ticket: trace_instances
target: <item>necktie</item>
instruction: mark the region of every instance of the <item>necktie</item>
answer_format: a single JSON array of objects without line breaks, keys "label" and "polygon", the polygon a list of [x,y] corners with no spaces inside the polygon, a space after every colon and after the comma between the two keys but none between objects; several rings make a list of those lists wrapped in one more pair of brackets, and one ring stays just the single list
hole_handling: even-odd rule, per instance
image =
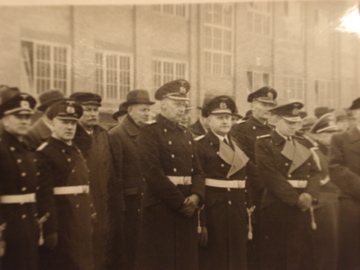
[{"label": "necktie", "polygon": [[225,139],[224,137],[223,142],[229,146],[233,149],[232,144],[231,146],[229,142],[226,137]]}]

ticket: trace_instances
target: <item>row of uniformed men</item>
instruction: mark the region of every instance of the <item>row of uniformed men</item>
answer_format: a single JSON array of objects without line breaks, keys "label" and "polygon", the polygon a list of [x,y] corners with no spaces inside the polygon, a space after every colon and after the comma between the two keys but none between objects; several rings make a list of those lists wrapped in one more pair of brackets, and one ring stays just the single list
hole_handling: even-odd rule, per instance
[{"label": "row of uniformed men", "polygon": [[[229,96],[218,96],[203,106],[202,115],[208,119],[209,131],[195,142],[190,131],[178,124],[184,113],[190,84],[184,80],[177,80],[160,87],[154,97],[161,102],[161,111],[154,123],[146,125],[151,100],[145,90],[133,90],[128,94],[126,107],[128,113],[118,126],[110,131],[110,143],[115,165],[116,183],[122,183],[125,207],[125,241],[128,253],[127,268],[146,269],[204,269],[247,269],[247,234],[251,235],[251,213],[257,206],[256,242],[254,255],[263,269],[333,269],[337,250],[327,250],[335,244],[336,217],[332,210],[337,201],[336,188],[328,179],[325,160],[307,139],[295,135],[300,123],[299,111],[303,105],[297,102],[275,107],[276,91],[266,86],[248,97],[253,104],[253,115],[249,120],[234,127],[230,136],[231,116],[237,110],[234,102]],[[1,224],[7,224],[2,237],[8,245],[2,260],[4,269],[36,269],[37,221],[43,229],[45,247],[40,253],[45,269],[93,269],[92,246],[96,249],[92,230],[97,218],[93,205],[97,213],[96,192],[106,196],[108,183],[96,180],[92,187],[88,151],[93,148],[95,116],[88,117],[88,123],[92,123],[93,129],[86,129],[86,124],[77,125],[85,131],[76,143],[76,121],[87,111],[95,111],[101,100],[99,96],[89,93],[77,93],[72,96],[73,100],[59,100],[47,109],[46,115],[51,124],[51,137],[37,150],[39,186],[36,181],[36,169],[30,158],[31,154],[20,142],[27,130],[35,103],[29,95],[19,93],[4,95],[0,110],[4,130],[1,143],[1,171],[8,175],[1,182]],[[323,117],[313,128],[314,132],[333,131],[330,118]],[[275,129],[271,130],[264,119],[270,110],[276,117]],[[102,144],[98,151],[93,152],[94,164],[98,163],[105,149]],[[257,140],[253,130],[267,130],[266,135]],[[39,219],[35,220],[35,192],[38,200]],[[20,166],[29,165],[29,173],[18,173]],[[256,105],[263,108],[263,118],[257,118]],[[14,162],[12,156],[17,154],[23,157]],[[138,214],[139,197],[142,203],[142,211]],[[19,227],[29,229],[19,234]],[[115,206],[122,210],[121,201]],[[330,206],[328,213],[322,205]],[[198,250],[198,237],[202,246]],[[355,101],[354,110],[360,107]],[[321,181],[326,188],[319,188]],[[121,190],[115,185],[115,193]],[[325,213],[319,221],[320,212]],[[328,247],[324,242],[328,238]]]}]

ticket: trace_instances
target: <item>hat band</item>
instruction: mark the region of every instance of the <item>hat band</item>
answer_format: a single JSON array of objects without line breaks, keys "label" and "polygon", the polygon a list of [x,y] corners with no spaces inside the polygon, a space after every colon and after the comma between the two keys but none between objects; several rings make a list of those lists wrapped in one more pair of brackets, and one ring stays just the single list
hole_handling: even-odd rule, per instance
[{"label": "hat band", "polygon": [[126,104],[130,104],[128,105],[135,104],[154,104],[154,102],[153,102],[148,99],[138,99],[136,100],[130,100],[126,101]]},{"label": "hat band", "polygon": [[10,110],[4,111],[3,115],[7,115],[14,114],[21,111],[26,111],[29,113],[27,114],[32,114],[34,113],[32,109],[28,108],[27,108],[17,107],[19,108],[15,108]]},{"label": "hat band", "polygon": [[233,114],[230,109],[216,109],[212,111],[211,110],[210,114]]}]

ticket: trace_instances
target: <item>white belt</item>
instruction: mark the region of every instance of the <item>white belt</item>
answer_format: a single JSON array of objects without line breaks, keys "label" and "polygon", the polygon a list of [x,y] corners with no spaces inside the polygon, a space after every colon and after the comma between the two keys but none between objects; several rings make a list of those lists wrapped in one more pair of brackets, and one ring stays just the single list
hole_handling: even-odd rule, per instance
[{"label": "white belt", "polygon": [[192,184],[191,177],[192,176],[167,176],[171,182],[175,185],[190,185]]},{"label": "white belt", "polygon": [[54,195],[62,195],[79,194],[85,194],[89,193],[89,186],[87,185],[81,185],[77,186],[71,186],[57,187],[53,188],[53,191]]},{"label": "white belt", "polygon": [[287,180],[290,184],[292,187],[297,188],[306,188],[308,181],[306,180]]},{"label": "white belt", "polygon": [[26,194],[10,195],[6,195],[0,196],[0,204],[17,204],[30,203],[34,203],[36,202],[35,193],[30,193]]},{"label": "white belt", "polygon": [[205,185],[207,186],[221,188],[226,188],[241,189],[245,188],[245,180],[219,180],[206,178],[205,181]]},{"label": "white belt", "polygon": [[326,178],[320,180],[320,182],[321,186],[323,186],[327,184],[330,180],[329,176],[326,176]]}]

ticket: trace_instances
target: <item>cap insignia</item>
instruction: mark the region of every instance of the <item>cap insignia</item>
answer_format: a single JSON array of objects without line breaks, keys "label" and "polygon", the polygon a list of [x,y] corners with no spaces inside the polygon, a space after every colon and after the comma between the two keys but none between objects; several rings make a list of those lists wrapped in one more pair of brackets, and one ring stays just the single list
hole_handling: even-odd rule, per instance
[{"label": "cap insignia", "polygon": [[66,112],[70,114],[74,114],[75,112],[75,111],[74,107],[70,106],[69,105],[66,109]]},{"label": "cap insignia", "polygon": [[182,94],[186,94],[186,90],[184,86],[181,86],[180,89],[180,93]]},{"label": "cap insignia", "polygon": [[268,92],[268,95],[267,96],[271,99],[273,99],[273,95],[274,96],[272,92]]},{"label": "cap insignia", "polygon": [[219,105],[220,108],[223,109],[227,109],[227,105],[226,102],[221,102]]},{"label": "cap insignia", "polygon": [[292,114],[293,115],[295,116],[299,114],[299,110],[300,109],[297,108],[293,109]]},{"label": "cap insignia", "polygon": [[24,100],[20,101],[20,107],[23,108],[30,108],[30,105],[28,101]]}]

